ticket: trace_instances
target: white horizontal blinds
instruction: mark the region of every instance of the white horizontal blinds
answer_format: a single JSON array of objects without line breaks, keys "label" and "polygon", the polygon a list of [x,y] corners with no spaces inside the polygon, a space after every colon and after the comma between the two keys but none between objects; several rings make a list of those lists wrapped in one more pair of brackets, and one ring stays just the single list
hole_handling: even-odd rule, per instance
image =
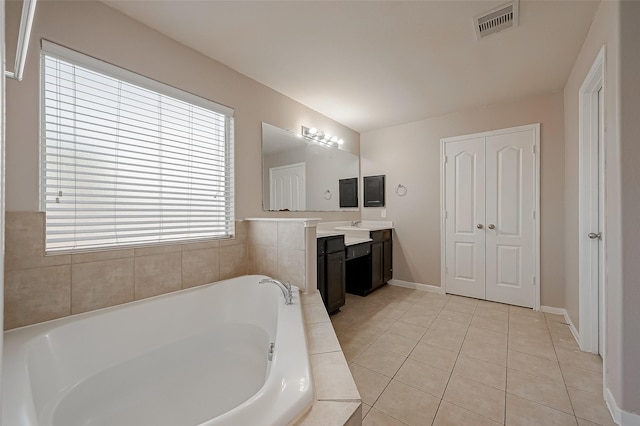
[{"label": "white horizontal blinds", "polygon": [[231,236],[234,231],[233,188],[232,117],[95,71],[44,52],[43,56],[42,123],[43,149],[43,200],[46,211],[46,252],[76,251],[164,242],[204,239]]}]

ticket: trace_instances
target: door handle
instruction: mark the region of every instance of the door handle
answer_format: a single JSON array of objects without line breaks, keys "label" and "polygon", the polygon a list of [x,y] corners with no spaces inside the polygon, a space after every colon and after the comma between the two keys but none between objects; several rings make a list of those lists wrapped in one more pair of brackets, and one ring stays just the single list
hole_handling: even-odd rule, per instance
[{"label": "door handle", "polygon": [[601,239],[601,233],[599,232],[597,233],[589,233],[588,236],[591,239]]},{"label": "door handle", "polygon": [[490,229],[495,229],[495,225],[493,224],[489,224],[488,227]]},{"label": "door handle", "polygon": [[479,229],[483,229],[483,225],[481,224],[477,224],[477,228]]}]

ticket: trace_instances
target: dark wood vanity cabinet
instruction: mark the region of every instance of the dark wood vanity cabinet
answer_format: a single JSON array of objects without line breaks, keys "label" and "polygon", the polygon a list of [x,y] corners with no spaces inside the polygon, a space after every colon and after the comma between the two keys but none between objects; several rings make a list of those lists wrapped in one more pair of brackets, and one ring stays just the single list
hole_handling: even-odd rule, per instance
[{"label": "dark wood vanity cabinet", "polygon": [[371,291],[385,284],[393,277],[392,268],[392,229],[386,229],[377,231],[371,231],[370,236],[372,240],[371,247],[371,263],[372,267],[371,276]]},{"label": "dark wood vanity cabinet", "polygon": [[345,259],[345,252],[344,235],[317,238],[317,282],[320,293],[328,313],[331,314],[338,311],[345,303],[346,276]]}]

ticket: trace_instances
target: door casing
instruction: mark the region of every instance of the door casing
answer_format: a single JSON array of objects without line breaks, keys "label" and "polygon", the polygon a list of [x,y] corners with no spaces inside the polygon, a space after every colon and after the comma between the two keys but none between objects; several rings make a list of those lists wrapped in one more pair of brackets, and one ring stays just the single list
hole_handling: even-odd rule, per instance
[{"label": "door casing", "polygon": [[441,139],[440,148],[440,179],[441,183],[440,187],[441,223],[441,284],[446,294],[446,271],[445,267],[446,255],[446,223],[445,212],[446,208],[445,201],[445,165],[446,143],[451,141],[478,138],[483,138],[517,132],[528,131],[534,131],[534,183],[535,189],[534,200],[534,270],[535,280],[534,284],[533,305],[533,310],[540,310],[540,219],[540,162],[539,158],[540,132],[540,123],[533,124],[502,129]]}]

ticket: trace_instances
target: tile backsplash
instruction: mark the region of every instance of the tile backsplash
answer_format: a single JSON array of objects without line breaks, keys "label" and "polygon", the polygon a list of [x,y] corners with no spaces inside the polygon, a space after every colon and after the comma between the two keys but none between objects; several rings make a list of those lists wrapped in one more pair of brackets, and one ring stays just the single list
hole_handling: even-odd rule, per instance
[{"label": "tile backsplash", "polygon": [[236,235],[234,239],[185,244],[179,244],[68,255],[44,256],[45,226],[45,215],[41,212],[6,212],[5,226],[5,310],[4,325],[6,330],[70,315],[107,307],[246,274],[247,264],[246,222],[236,221]]}]

